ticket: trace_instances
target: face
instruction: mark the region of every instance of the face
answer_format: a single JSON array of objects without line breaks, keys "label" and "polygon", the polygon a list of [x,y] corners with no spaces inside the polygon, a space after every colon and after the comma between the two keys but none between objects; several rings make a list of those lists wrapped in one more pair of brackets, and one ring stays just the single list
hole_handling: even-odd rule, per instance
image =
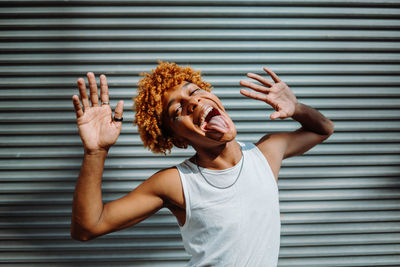
[{"label": "face", "polygon": [[167,127],[173,134],[176,140],[187,143],[196,149],[196,147],[206,147],[226,143],[233,140],[236,136],[236,128],[232,121],[226,112],[219,98],[213,94],[202,89],[196,85],[188,82],[184,82],[179,85],[168,90],[163,97],[163,120]]}]

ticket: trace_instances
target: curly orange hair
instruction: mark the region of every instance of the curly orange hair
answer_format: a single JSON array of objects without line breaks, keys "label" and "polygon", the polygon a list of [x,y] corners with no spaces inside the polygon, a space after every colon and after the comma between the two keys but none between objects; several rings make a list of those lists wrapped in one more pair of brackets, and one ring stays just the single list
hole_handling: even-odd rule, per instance
[{"label": "curly orange hair", "polygon": [[173,138],[163,123],[162,113],[163,109],[162,98],[166,91],[180,84],[185,81],[192,83],[207,91],[211,91],[211,85],[203,81],[201,76],[200,71],[195,71],[189,66],[181,67],[174,63],[158,61],[159,65],[150,73],[140,73],[144,76],[138,83],[138,94],[134,99],[134,108],[136,112],[134,123],[138,126],[139,133],[145,147],[149,148],[154,153],[161,153],[165,154],[171,150],[174,144]]}]

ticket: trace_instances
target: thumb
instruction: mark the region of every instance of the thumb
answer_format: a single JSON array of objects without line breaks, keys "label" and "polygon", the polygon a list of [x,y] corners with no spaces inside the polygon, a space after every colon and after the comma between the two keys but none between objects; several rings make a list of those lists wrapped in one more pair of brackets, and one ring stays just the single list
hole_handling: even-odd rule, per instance
[{"label": "thumb", "polygon": [[[123,104],[124,104],[123,100],[121,100],[117,103],[114,114],[114,118],[123,118]],[[114,121],[117,123],[121,123],[123,122],[118,121]]]},{"label": "thumb", "polygon": [[271,120],[274,120],[280,118],[281,116],[280,112],[276,111],[270,115]]}]

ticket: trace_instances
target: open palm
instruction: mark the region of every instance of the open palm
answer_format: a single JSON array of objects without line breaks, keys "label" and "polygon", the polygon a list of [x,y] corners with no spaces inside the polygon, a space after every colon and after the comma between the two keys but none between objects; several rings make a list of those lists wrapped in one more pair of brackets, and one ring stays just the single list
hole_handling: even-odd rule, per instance
[{"label": "open palm", "polygon": [[275,73],[267,68],[263,69],[270,75],[274,82],[268,79],[256,74],[252,73],[248,73],[247,76],[252,79],[256,80],[262,84],[262,86],[254,83],[242,80],[240,83],[241,85],[250,88],[257,92],[255,92],[242,89],[240,92],[244,95],[253,99],[259,100],[263,101],[271,106],[275,109],[275,112],[271,114],[270,119],[284,119],[293,116],[295,110],[298,103],[297,99],[289,87],[282,81],[279,78]]},{"label": "open palm", "polygon": [[90,93],[90,98],[92,105],[89,104],[89,99],[84,79],[82,78],[78,79],[78,87],[82,102],[83,110],[77,94],[73,96],[73,102],[76,115],[79,132],[81,138],[85,149],[88,152],[95,152],[101,150],[108,150],[116,141],[121,131],[122,126],[122,122],[115,119],[122,118],[123,110],[123,101],[119,101],[115,109],[115,115],[113,120],[112,111],[108,103],[109,101],[109,97],[107,81],[105,75],[100,75],[101,101],[103,104],[99,106],[99,99],[96,81],[94,74],[90,72],[87,75],[89,83]]}]

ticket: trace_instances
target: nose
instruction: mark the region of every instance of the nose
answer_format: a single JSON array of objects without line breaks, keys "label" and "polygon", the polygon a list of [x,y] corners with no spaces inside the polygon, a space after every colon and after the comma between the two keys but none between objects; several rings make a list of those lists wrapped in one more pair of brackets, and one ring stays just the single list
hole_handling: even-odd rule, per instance
[{"label": "nose", "polygon": [[200,100],[200,98],[193,96],[188,99],[188,112],[189,114],[193,113],[196,107],[197,107]]}]

